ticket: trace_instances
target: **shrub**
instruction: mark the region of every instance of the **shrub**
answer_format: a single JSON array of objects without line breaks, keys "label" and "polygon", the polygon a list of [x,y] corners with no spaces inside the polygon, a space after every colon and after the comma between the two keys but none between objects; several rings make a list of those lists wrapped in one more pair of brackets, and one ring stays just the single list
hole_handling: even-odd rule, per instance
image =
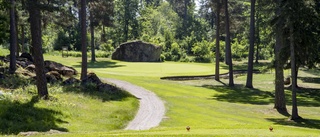
[{"label": "shrub", "polygon": [[192,51],[195,56],[195,61],[198,62],[211,62],[212,58],[213,60],[213,55],[212,51],[213,43],[211,43],[205,40],[200,41],[202,42],[198,42],[193,45]]}]

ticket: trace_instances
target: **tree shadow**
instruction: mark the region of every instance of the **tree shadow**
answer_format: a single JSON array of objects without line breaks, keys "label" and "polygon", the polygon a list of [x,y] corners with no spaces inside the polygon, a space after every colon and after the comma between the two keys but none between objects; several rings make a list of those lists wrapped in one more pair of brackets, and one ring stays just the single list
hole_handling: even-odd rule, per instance
[{"label": "tree shadow", "polygon": [[77,84],[69,85],[65,85],[63,88],[63,92],[70,92],[80,94],[82,94],[86,96],[90,96],[92,98],[96,99],[100,99],[104,102],[109,101],[120,101],[124,100],[129,97],[133,97],[132,95],[127,92],[117,88],[109,89],[101,91],[99,91],[98,87],[96,84],[92,83],[87,83],[86,85],[82,85],[79,83]]},{"label": "tree shadow", "polygon": [[[271,64],[270,62],[258,62],[260,63],[256,63],[253,65],[254,69],[259,70],[262,68],[268,68],[272,65]],[[248,62],[244,62],[240,63],[237,63],[233,65],[233,69],[236,70],[247,70],[248,68]],[[223,69],[227,69],[228,71],[229,66],[227,65],[223,65],[221,66]]]},{"label": "tree shadow", "polygon": [[[117,65],[117,62],[107,61],[96,61],[94,62],[88,62],[88,68],[112,68],[123,67],[126,65]],[[79,62],[79,65],[73,65],[73,67],[81,67],[81,62]]]},{"label": "tree shadow", "polygon": [[299,79],[306,83],[311,83],[320,84],[320,78],[312,77],[298,77],[298,79]]},{"label": "tree shadow", "polygon": [[[298,87],[296,93],[297,91],[297,98],[298,108],[299,106],[312,107],[319,107],[320,105],[320,89],[314,88]],[[288,98],[286,98],[288,103],[286,104],[291,105],[292,105],[291,94],[291,90],[292,90],[291,86],[287,86],[289,87],[284,88],[289,91],[287,93],[286,91],[286,96],[290,97]]]},{"label": "tree shadow", "polygon": [[[201,86],[210,89],[212,89],[216,91],[221,93],[222,94],[217,94],[212,96],[210,99],[214,99],[214,100],[230,102],[235,103],[254,104],[260,105],[269,104],[273,102],[274,96],[271,92],[259,90],[260,89],[252,89],[246,88],[242,85],[236,85],[233,87],[220,86],[206,85]],[[225,83],[221,83],[224,84],[225,86]]]},{"label": "tree shadow", "polygon": [[313,69],[304,69],[300,71],[302,71],[309,74],[317,76],[319,76],[320,72],[320,68],[315,68]]},{"label": "tree shadow", "polygon": [[305,119],[291,120],[280,118],[265,118],[270,121],[271,121],[275,124],[288,126],[303,127],[307,128],[320,129],[320,120],[314,119]]},{"label": "tree shadow", "polygon": [[51,129],[67,132],[68,130],[65,128],[60,127],[56,124],[61,123],[69,123],[59,118],[56,117],[63,114],[61,112],[45,108],[38,108],[34,106],[38,101],[38,97],[34,96],[30,101],[25,103],[21,103],[16,101],[14,102],[7,100],[0,100],[0,105],[1,109],[0,114],[0,134],[17,134],[21,132],[34,131],[45,132],[50,130]]}]

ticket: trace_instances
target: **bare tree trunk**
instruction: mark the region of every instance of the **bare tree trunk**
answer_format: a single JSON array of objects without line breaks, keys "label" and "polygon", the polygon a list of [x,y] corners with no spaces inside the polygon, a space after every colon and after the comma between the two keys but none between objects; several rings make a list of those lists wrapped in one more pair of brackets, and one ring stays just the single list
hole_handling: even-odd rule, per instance
[{"label": "bare tree trunk", "polygon": [[10,3],[11,1],[10,14],[10,63],[9,72],[12,74],[14,74],[16,70],[16,54],[17,40],[16,36],[17,32],[16,28],[15,11],[15,0],[11,0]]},{"label": "bare tree trunk", "polygon": [[95,54],[95,41],[94,38],[95,40],[94,35],[94,30],[93,17],[91,16],[93,16],[91,12],[90,13],[90,25],[91,39],[91,62],[95,62],[96,61]]},{"label": "bare tree trunk", "polygon": [[[284,64],[282,60],[281,59],[281,50],[283,46],[283,38],[282,33],[283,35],[282,29],[283,23],[283,19],[279,19],[279,20],[276,27],[277,27],[276,35],[275,54],[275,104],[274,108],[275,108],[280,112],[287,113],[285,96],[284,89],[284,85],[283,66]],[[278,9],[276,13],[277,15],[281,14],[281,9],[280,5],[282,0],[278,0],[278,5],[279,5]]]},{"label": "bare tree trunk", "polygon": [[227,56],[227,60],[229,67],[229,85],[230,87],[234,86],[233,74],[233,70],[232,57],[231,52],[230,35],[230,29],[229,25],[230,25],[229,19],[228,6],[228,0],[225,0],[225,12],[226,20],[225,18],[226,26],[225,24],[226,30],[226,49],[227,53],[225,53],[229,56]]},{"label": "bare tree trunk", "polygon": [[220,74],[219,69],[220,71],[220,64],[219,66],[220,60],[220,13],[221,7],[220,0],[217,0],[217,4],[215,5],[217,5],[216,10],[217,10],[216,15],[216,48],[215,53],[216,59],[215,64],[216,62],[215,67],[215,79],[216,81],[220,81]]},{"label": "bare tree trunk", "polygon": [[251,0],[251,5],[250,22],[250,45],[249,50],[248,67],[247,75],[246,86],[248,88],[253,88],[252,79],[253,81],[253,65],[254,49],[255,33],[255,0]]},{"label": "bare tree trunk", "polygon": [[125,9],[124,13],[125,11],[124,20],[125,20],[124,23],[125,21],[124,28],[124,42],[127,42],[129,38],[128,39],[129,27],[129,21],[128,16],[131,16],[127,14],[129,14],[129,10],[128,12],[129,8],[129,4],[128,0],[125,0]]},{"label": "bare tree trunk", "polygon": [[24,25],[19,26],[21,27],[21,52],[24,53],[25,51],[25,34]]},{"label": "bare tree trunk", "polygon": [[30,18],[30,27],[32,39],[32,46],[33,46],[32,50],[33,54],[36,73],[37,86],[38,94],[39,97],[44,99],[48,99],[49,96],[47,87],[47,83],[44,70],[44,60],[42,50],[41,30],[41,13],[39,8],[38,7],[39,2],[38,0],[34,0],[32,1],[28,1],[28,7]]},{"label": "bare tree trunk", "polygon": [[292,111],[291,120],[294,120],[302,118],[298,115],[297,101],[296,94],[296,90],[297,81],[295,79],[297,78],[295,56],[294,40],[293,29],[293,25],[294,24],[290,23],[290,44],[291,66],[292,87]]},{"label": "bare tree trunk", "polygon": [[[260,44],[260,14],[259,9],[256,13],[256,19],[257,17],[256,22],[256,34],[257,38],[256,41],[257,39],[256,46],[256,58],[255,63],[259,63],[259,52],[260,48],[259,50],[260,46],[259,48]],[[258,2],[258,8],[257,6],[258,10],[260,7]]]},{"label": "bare tree trunk", "polygon": [[18,58],[19,54],[20,48],[19,49],[18,36],[19,36],[18,33],[18,24],[19,18],[17,12],[16,8],[15,10],[14,8],[15,12],[14,10],[15,14],[15,26],[16,34],[15,32],[16,37],[15,35],[16,47],[16,55]]},{"label": "bare tree trunk", "polygon": [[81,29],[81,33],[82,55],[82,59],[81,76],[81,80],[83,84],[86,83],[87,75],[87,39],[86,34],[87,36],[86,23],[86,0],[81,0],[81,4],[80,19]]}]

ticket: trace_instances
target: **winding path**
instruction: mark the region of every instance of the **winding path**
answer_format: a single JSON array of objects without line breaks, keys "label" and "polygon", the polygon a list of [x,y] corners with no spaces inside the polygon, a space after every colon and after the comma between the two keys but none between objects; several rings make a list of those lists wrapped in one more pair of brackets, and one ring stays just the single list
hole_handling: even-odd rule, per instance
[{"label": "winding path", "polygon": [[155,94],[154,93],[143,88],[132,84],[128,82],[114,79],[107,78],[103,78],[101,79],[109,83],[112,83],[118,87],[130,93],[136,97],[140,100],[140,104],[139,109],[134,119],[129,123],[125,129],[128,130],[147,130],[153,127],[155,127],[159,125],[164,116],[165,112],[165,107],[163,101]]}]

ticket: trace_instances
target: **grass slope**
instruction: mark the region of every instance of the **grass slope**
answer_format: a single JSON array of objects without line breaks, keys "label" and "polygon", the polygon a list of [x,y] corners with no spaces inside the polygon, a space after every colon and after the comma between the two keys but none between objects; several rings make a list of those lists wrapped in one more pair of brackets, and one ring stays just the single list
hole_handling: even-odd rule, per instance
[{"label": "grass slope", "polygon": [[[315,89],[307,89],[299,91],[299,111],[301,116],[306,119],[296,122],[288,121],[288,115],[281,115],[273,109],[273,101],[274,77],[273,73],[259,74],[254,75],[254,85],[256,89],[250,90],[243,87],[246,76],[240,76],[235,79],[236,88],[228,88],[224,86],[225,80],[220,83],[213,80],[200,80],[180,82],[167,81],[158,79],[161,76],[207,74],[214,72],[214,68],[213,64],[189,63],[174,63],[170,62],[160,63],[135,63],[114,61],[106,59],[98,59],[98,63],[90,63],[89,67],[89,71],[94,71],[101,77],[115,78],[128,81],[152,91],[161,97],[166,103],[167,110],[166,117],[159,127],[146,131],[128,131],[92,132],[84,134],[72,133],[57,136],[320,136],[320,118],[319,81],[310,84],[307,79],[311,78],[311,81],[319,78],[315,75],[302,72],[299,75],[304,77],[298,82],[305,87],[309,86]],[[79,69],[80,58],[67,58],[65,59],[57,57],[52,58],[47,56],[46,58],[50,58],[62,63],[71,65]],[[290,92],[287,90],[287,102],[290,105]],[[268,130],[269,126],[274,126],[274,133]],[[184,128],[189,125],[192,131],[188,132]],[[244,66],[239,65],[234,68],[242,69]],[[287,110],[291,110],[289,105]],[[224,68],[222,71],[227,72]]]}]

